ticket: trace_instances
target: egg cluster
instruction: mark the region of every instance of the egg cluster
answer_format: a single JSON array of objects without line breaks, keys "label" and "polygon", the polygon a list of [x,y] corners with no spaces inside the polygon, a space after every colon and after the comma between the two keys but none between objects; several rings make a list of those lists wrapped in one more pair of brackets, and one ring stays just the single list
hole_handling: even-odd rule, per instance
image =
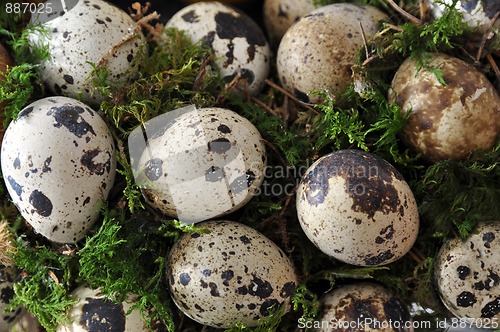
[{"label": "egg cluster", "polygon": [[[385,331],[412,331],[411,327],[395,328],[415,319],[407,304],[387,286],[383,277],[374,282],[356,281],[358,270],[364,279],[420,255],[411,251],[424,227],[415,190],[405,178],[412,173],[397,170],[406,161],[378,152],[373,141],[356,149],[353,137],[348,135],[348,148],[317,148],[312,139],[336,139],[341,133],[311,132],[320,106],[331,101],[332,114],[321,114],[322,118],[340,122],[343,105],[358,113],[346,92],[358,83],[354,69],[368,40],[395,26],[387,9],[356,3],[338,3],[321,6],[313,0],[264,0],[262,10],[263,30],[252,16],[232,5],[249,6],[250,1],[179,1],[181,9],[164,19],[155,13],[146,17],[146,9],[136,2],[129,8],[132,15],[103,0],[80,0],[46,17],[32,15],[30,23],[39,26],[27,35],[28,49],[45,48],[50,55],[33,67],[39,77],[42,97],[25,104],[2,133],[1,170],[8,196],[22,218],[14,228],[28,231],[17,240],[28,247],[46,246],[59,254],[74,256],[99,230],[105,210],[114,209],[111,219],[122,221],[117,215],[131,215],[136,222],[132,231],[144,235],[153,227],[167,245],[143,262],[148,268],[161,269],[161,277],[152,277],[138,294],[109,294],[110,290],[81,279],[70,285],[72,303],[65,320],[59,321],[56,331],[161,331],[169,329],[154,319],[157,309],[139,310],[151,297],[146,288],[159,284],[164,292],[154,297],[177,308],[171,319],[209,328],[257,327],[271,317],[301,310],[299,303],[318,301],[314,327],[321,331],[376,331],[368,322],[393,322]],[[391,69],[386,91],[387,102],[404,120],[397,137],[430,167],[442,161],[463,161],[478,152],[493,151],[498,144],[500,128],[500,97],[490,78],[468,62],[441,52],[427,52],[425,66],[416,58],[401,59],[401,66]],[[431,260],[417,264],[432,271],[436,293],[450,314],[475,324],[500,319],[500,221],[481,221],[464,239],[450,237]],[[283,114],[310,129],[291,140],[307,138],[311,155],[304,173],[295,178],[294,192],[279,201],[279,219],[245,220],[245,211],[269,208],[261,201],[255,202],[270,169],[282,157],[275,155],[278,138],[266,135],[268,127],[257,121],[259,115],[242,112],[252,102],[275,117]],[[210,52],[192,86],[190,99],[157,105],[151,100],[128,101],[141,111],[122,116],[105,112],[112,104],[119,109],[129,97],[127,87],[137,82],[136,89],[154,94],[140,79],[158,74],[158,87],[175,71],[156,73],[142,66],[155,47],[169,49],[182,36]],[[496,33],[491,24],[500,9],[486,1],[475,1],[475,8],[456,1],[465,21],[478,31]],[[13,267],[0,265],[0,308],[5,309],[14,296],[16,283],[31,276]],[[204,75],[213,75],[220,84],[210,106],[195,94]],[[28,311],[21,305],[1,313],[0,331],[8,330]],[[0,70],[6,78],[15,61],[0,44]],[[131,187],[139,193],[140,214],[126,208]],[[428,1],[435,20],[451,9],[442,2]],[[320,271],[296,257],[321,257]],[[112,242],[128,245],[118,230],[108,236]],[[281,94],[261,95],[273,84]],[[283,98],[283,109],[277,110],[268,105]],[[359,322],[358,327],[331,325],[344,322]],[[166,39],[169,29],[175,29],[178,39]],[[292,122],[274,126],[285,133]],[[106,259],[113,260],[113,255],[99,247]],[[182,65],[182,71],[192,71],[192,63]],[[301,318],[294,330],[308,326]],[[185,89],[173,79],[174,91]],[[284,232],[277,237],[268,227]],[[46,277],[59,284],[56,274]],[[303,290],[312,285],[317,294]],[[291,99],[298,105],[287,107]],[[168,108],[176,104],[188,107]]]}]

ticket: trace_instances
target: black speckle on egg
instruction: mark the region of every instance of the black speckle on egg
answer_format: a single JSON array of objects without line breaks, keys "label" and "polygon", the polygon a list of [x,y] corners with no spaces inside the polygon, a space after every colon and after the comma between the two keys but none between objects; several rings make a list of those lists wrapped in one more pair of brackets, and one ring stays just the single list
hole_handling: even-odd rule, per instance
[{"label": "black speckle on egg", "polygon": [[163,173],[163,162],[161,159],[157,158],[153,158],[153,159],[148,160],[145,165],[145,176],[151,181],[156,181],[160,178]]},{"label": "black speckle on egg", "polygon": [[82,166],[83,166],[92,174],[102,175],[106,172],[109,173],[111,169],[111,155],[108,150],[104,152],[106,155],[106,162],[95,162],[94,160],[102,151],[98,148],[86,151],[85,151],[80,160]]},{"label": "black speckle on egg", "polygon": [[42,170],[43,173],[51,172],[52,170],[50,166],[52,161],[52,156],[49,157],[44,160],[44,164]]},{"label": "black speckle on egg", "polygon": [[125,331],[125,322],[126,320],[125,313],[122,306],[111,301],[103,299],[86,298],[86,302],[82,308],[82,314],[80,320],[80,324],[85,327],[87,331]]},{"label": "black speckle on egg", "polygon": [[34,107],[28,107],[24,109],[18,114],[18,119],[22,118],[23,117],[28,116],[34,109]]},{"label": "black speckle on egg", "polygon": [[191,280],[191,278],[189,274],[187,273],[181,273],[179,277],[179,281],[181,285],[186,286],[188,285]]},{"label": "black speckle on egg", "polygon": [[251,241],[247,236],[243,235],[238,238],[245,244],[250,244],[251,242]]},{"label": "black speckle on egg", "polygon": [[217,130],[222,133],[227,134],[231,133],[231,129],[226,125],[222,124],[218,126]]},{"label": "black speckle on egg", "polygon": [[282,298],[286,298],[290,297],[294,294],[296,287],[296,286],[295,282],[287,282],[282,288],[281,292],[280,290],[280,295]]},{"label": "black speckle on egg", "polygon": [[99,24],[106,24],[106,22],[98,18],[96,18],[96,22]]},{"label": "black speckle on egg", "polygon": [[490,246],[491,242],[495,240],[495,234],[493,232],[490,232],[483,234],[482,239],[484,241],[484,245],[486,248],[490,248]]},{"label": "black speckle on egg", "polygon": [[390,250],[388,250],[376,256],[370,256],[365,258],[364,260],[365,264],[371,266],[375,265],[379,265],[388,260],[395,256],[394,255]]},{"label": "black speckle on egg", "polygon": [[5,287],[1,289],[0,294],[0,302],[2,303],[9,304],[11,299],[12,299],[15,294],[13,288],[11,287]]},{"label": "black speckle on egg", "polygon": [[212,282],[209,282],[208,285],[210,289],[210,292],[211,296],[216,297],[220,297],[220,292],[219,294],[218,288],[216,284]]},{"label": "black speckle on egg", "polygon": [[469,276],[471,271],[469,267],[463,266],[459,266],[457,269],[457,271],[459,279],[464,280]]},{"label": "black speckle on egg", "polygon": [[133,61],[134,55],[132,54],[128,54],[127,57],[127,61],[130,63]]},{"label": "black speckle on egg", "polygon": [[271,310],[272,311],[278,311],[280,304],[280,302],[276,299],[266,299],[262,304],[259,310],[260,314],[265,317],[269,316]]},{"label": "black speckle on egg", "polygon": [[500,313],[500,297],[498,297],[494,300],[489,302],[482,308],[481,313],[481,317],[484,318],[491,318]]},{"label": "black speckle on egg", "polygon": [[227,270],[221,273],[221,278],[223,279],[223,283],[226,287],[227,286],[229,285],[229,281],[234,278],[234,272],[231,270]]},{"label": "black speckle on egg", "polygon": [[71,75],[67,75],[67,74],[63,76],[63,77],[66,82],[66,83],[70,84],[74,84],[74,79]]},{"label": "black speckle on egg", "polygon": [[80,138],[88,133],[92,133],[95,137],[96,134],[93,128],[89,123],[85,121],[81,115],[85,111],[82,107],[78,106],[65,105],[63,106],[53,107],[48,111],[47,115],[54,117],[54,127],[59,128],[64,127],[68,130],[75,135]]},{"label": "black speckle on egg", "polygon": [[470,292],[466,291],[462,291],[457,297],[456,302],[457,306],[462,307],[469,307],[473,305],[477,302],[477,300],[474,294]]},{"label": "black speckle on egg", "polygon": [[247,39],[248,44],[252,44],[262,46],[266,45],[266,40],[257,24],[249,18],[245,16],[235,16],[230,13],[218,12],[215,16],[216,28],[216,32],[220,39],[233,39],[239,37]]},{"label": "black speckle on egg", "polygon": [[305,93],[295,88],[294,91],[293,90],[295,96],[301,101],[307,103],[309,103],[309,96]]},{"label": "black speckle on egg", "polygon": [[195,10],[192,10],[186,13],[187,14],[182,15],[182,18],[185,22],[190,23],[194,23],[199,22],[199,17],[196,13]]},{"label": "black speckle on egg", "polygon": [[272,294],[273,290],[273,288],[269,282],[264,280],[263,280],[255,275],[253,275],[253,278],[250,285],[248,287],[248,293],[253,296],[256,296],[263,299],[268,297]]},{"label": "black speckle on egg", "polygon": [[231,147],[232,146],[230,141],[226,138],[218,138],[208,143],[208,150],[220,154],[226,153]]},{"label": "black speckle on egg", "polygon": [[40,215],[44,217],[47,217],[51,215],[53,207],[51,200],[44,194],[40,191],[38,190],[34,190],[31,194],[29,198],[29,202],[33,207],[36,212]]},{"label": "black speckle on egg", "polygon": [[21,201],[22,201],[22,197],[21,196],[23,192],[23,186],[18,183],[9,175],[8,177],[7,175],[7,180],[9,184]]},{"label": "black speckle on egg", "polygon": [[222,169],[219,167],[215,166],[211,166],[205,173],[205,178],[207,182],[217,182],[221,181],[225,177],[223,169]]}]

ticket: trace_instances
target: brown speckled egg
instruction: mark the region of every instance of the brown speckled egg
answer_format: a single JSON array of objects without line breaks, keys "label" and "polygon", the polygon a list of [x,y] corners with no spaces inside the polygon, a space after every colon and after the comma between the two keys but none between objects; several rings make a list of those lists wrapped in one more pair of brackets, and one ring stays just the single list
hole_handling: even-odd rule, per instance
[{"label": "brown speckled egg", "polygon": [[12,200],[25,220],[39,233],[55,243],[73,243],[82,239],[100,215],[100,210],[109,193],[114,181],[116,165],[115,147],[112,135],[104,120],[93,110],[85,104],[67,97],[49,97],[34,102],[23,109],[16,120],[10,123],[6,131],[1,150],[1,166],[5,184]]},{"label": "brown speckled egg", "polygon": [[470,65],[459,59],[444,54],[432,53],[431,60],[428,65],[441,71],[445,84],[440,83],[435,74],[423,68],[418,70],[415,62],[409,59],[402,64],[396,73],[392,82],[392,87],[389,91],[389,100],[399,105],[404,114],[411,110],[411,114],[401,134],[402,138],[407,145],[423,155],[425,159],[434,162],[447,159],[460,159],[468,157],[471,153],[481,150],[490,150],[494,145],[500,131],[500,98],[492,85],[483,74]]},{"label": "brown speckled egg", "polygon": [[178,12],[167,22],[166,27],[182,30],[195,42],[201,41],[212,49],[215,56],[215,62],[225,83],[230,83],[236,78],[240,79],[240,86],[243,90],[247,89],[252,94],[258,94],[263,88],[270,69],[271,51],[265,35],[258,25],[247,15],[226,4],[215,2],[198,2],[185,7]]},{"label": "brown speckled egg", "polygon": [[470,318],[471,323],[490,322],[494,319],[500,320],[500,222],[481,222],[477,227],[466,239],[453,239],[446,242],[440,250],[436,258],[435,277],[439,293],[443,303],[455,316],[466,319]]},{"label": "brown speckled egg", "polygon": [[305,15],[289,28],[282,39],[277,52],[277,69],[280,80],[283,86],[303,101],[315,103],[322,101],[317,95],[307,95],[314,90],[327,90],[335,97],[340,97],[353,81],[351,67],[355,64],[358,50],[364,45],[360,26],[362,23],[364,34],[368,39],[379,30],[379,22],[388,20],[388,16],[376,8],[357,4],[339,3],[318,8]]},{"label": "brown speckled egg", "polygon": [[[145,124],[147,139],[147,148],[141,153],[137,169],[136,182],[142,187],[142,191],[147,203],[165,215],[176,218],[185,223],[192,223],[206,220],[233,212],[245,205],[256,193],[264,178],[264,168],[266,164],[265,146],[258,130],[246,119],[231,110],[220,108],[189,108],[174,119],[169,113],[153,119]],[[135,150],[132,145],[129,138],[130,151]],[[139,129],[139,138],[145,137]]]},{"label": "brown speckled egg", "polygon": [[126,301],[120,303],[116,303],[106,298],[102,292],[98,289],[92,289],[86,286],[80,286],[70,294],[78,301],[69,311],[68,315],[69,323],[58,325],[56,332],[93,332],[102,331],[125,332],[147,332],[151,331],[144,320],[141,313],[137,308],[128,313],[131,308],[137,303],[139,297],[134,295],[129,295]]},{"label": "brown speckled egg", "polygon": [[345,285],[332,290],[323,296],[321,300],[320,315],[316,321],[323,326],[318,326],[319,331],[360,331],[369,332],[373,331],[398,332],[413,331],[412,326],[412,320],[408,306],[395,296],[383,286],[376,284],[364,282],[353,284]]},{"label": "brown speckled egg", "polygon": [[297,284],[297,277],[291,262],[281,249],[259,232],[245,225],[228,221],[211,221],[198,224],[209,232],[207,233],[186,233],[174,245],[169,255],[167,275],[172,297],[179,309],[192,319],[202,324],[222,328],[228,328],[239,322],[248,327],[256,326],[260,319],[269,315],[269,309],[276,310],[283,305],[287,311]]},{"label": "brown speckled egg", "polygon": [[11,267],[5,267],[1,266],[0,269],[0,331],[8,331],[24,314],[26,312],[24,307],[20,306],[16,307],[14,310],[5,312],[5,310],[10,306],[10,302],[14,296],[14,291],[13,286],[15,282],[19,279],[18,274],[15,268]]},{"label": "brown speckled egg", "polygon": [[297,209],[299,221],[307,237],[323,252],[339,260],[350,264],[362,266],[373,266],[384,265],[395,261],[407,253],[415,242],[418,233],[419,219],[416,202],[412,192],[400,173],[390,164],[378,156],[357,150],[340,150],[320,158],[307,170],[299,185],[297,192]]},{"label": "brown speckled egg", "polygon": [[42,63],[39,68],[41,77],[54,94],[75,98],[91,104],[102,101],[103,96],[94,92],[90,76],[93,70],[92,64],[101,65],[108,69],[110,85],[123,85],[138,70],[131,65],[141,52],[140,46],[144,39],[140,28],[127,13],[103,0],[79,0],[68,12],[52,13],[47,17],[32,16],[33,24],[41,22],[42,27],[49,33],[41,33],[36,30],[30,36],[31,45],[38,46],[43,45],[47,46],[51,57]]},{"label": "brown speckled egg", "polygon": [[265,0],[263,9],[264,23],[271,40],[279,42],[289,27],[301,17],[316,8],[314,0]]}]

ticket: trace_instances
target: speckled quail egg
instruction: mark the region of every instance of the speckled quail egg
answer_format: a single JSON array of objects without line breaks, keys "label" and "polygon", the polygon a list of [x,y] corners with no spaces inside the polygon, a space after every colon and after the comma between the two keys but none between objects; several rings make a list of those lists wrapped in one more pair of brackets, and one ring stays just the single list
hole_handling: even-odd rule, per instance
[{"label": "speckled quail egg", "polygon": [[339,3],[325,6],[316,9],[303,16],[287,30],[281,41],[277,53],[277,70],[282,85],[300,99],[306,102],[316,103],[321,101],[320,96],[307,94],[314,90],[328,90],[331,94],[339,99],[353,81],[351,67],[355,64],[358,50],[363,46],[362,30],[368,39],[379,30],[379,22],[388,20],[388,16],[375,7],[346,3]]},{"label": "speckled quail egg", "polygon": [[[141,187],[147,203],[167,216],[174,217],[185,223],[191,223],[206,220],[235,211],[247,203],[256,193],[264,178],[264,168],[266,164],[266,155],[263,140],[258,131],[249,121],[231,110],[220,108],[201,108],[189,107],[174,117],[167,113],[146,123],[147,147],[143,150],[139,149],[142,154],[137,167],[136,180]],[[129,138],[129,150],[133,152],[138,150]],[[140,138],[144,137],[140,128]],[[131,135],[132,140],[136,135]]]},{"label": "speckled quail egg", "polygon": [[320,315],[317,320],[319,331],[383,331],[387,332],[396,331],[400,332],[409,331],[413,331],[411,323],[412,320],[408,306],[395,296],[383,286],[373,283],[362,282],[354,284],[345,285],[335,289],[325,294],[321,300]]},{"label": "speckled quail egg", "polygon": [[[48,46],[50,56],[48,60],[42,62],[39,68],[41,77],[54,94],[77,98],[87,103],[94,104],[102,101],[104,96],[94,93],[90,75],[93,70],[91,63],[108,69],[109,76],[108,80],[111,85],[121,85],[126,83],[134,74],[138,67],[131,65],[140,58],[142,41],[144,40],[141,30],[129,15],[120,9],[102,0],[79,0],[69,11],[53,12],[47,17],[43,16],[32,16],[33,24],[41,23],[48,33],[42,33],[37,30],[30,34],[30,41],[32,46],[38,47],[42,45]],[[55,14],[61,16],[53,18]]]},{"label": "speckled quail egg", "polygon": [[[491,27],[492,21],[497,13],[500,11],[500,2],[497,0],[462,0],[455,3],[455,8],[462,14],[462,18],[465,23],[480,33],[484,33]],[[453,5],[453,0],[427,0],[427,2],[434,18],[439,18],[444,15],[448,8]],[[500,23],[497,19],[496,26],[500,29]]]},{"label": "speckled quail egg", "polygon": [[265,0],[264,2],[263,13],[264,23],[271,40],[279,42],[290,26],[301,17],[317,7],[314,2],[314,0]]},{"label": "speckled quail egg", "polygon": [[465,239],[453,239],[446,242],[440,250],[436,258],[435,271],[435,277],[439,293],[443,303],[455,316],[466,319],[470,318],[472,323],[477,324],[481,322],[485,323],[494,319],[500,319],[500,261],[498,255],[500,251],[500,222],[483,222],[478,224],[476,230]]},{"label": "speckled quail egg", "polygon": [[378,156],[358,150],[340,150],[318,159],[306,172],[299,185],[297,192],[297,209],[300,225],[309,239],[323,252],[345,263],[362,266],[373,266],[384,265],[395,261],[407,253],[415,242],[418,233],[419,219],[416,202],[412,192],[400,173],[390,164]]},{"label": "speckled quail egg", "polygon": [[54,242],[63,243],[76,242],[82,238],[99,216],[100,209],[112,186],[115,174],[116,163],[114,142],[110,131],[101,117],[87,105],[71,98],[63,97],[49,97],[34,102],[23,109],[19,114],[18,119],[10,123],[6,131],[1,150],[1,165],[5,183],[12,200],[22,215],[34,230]]},{"label": "speckled quail egg", "polygon": [[166,27],[181,29],[190,37],[193,42],[201,42],[212,48],[215,55],[215,62],[220,72],[222,79],[227,83],[231,83],[234,79],[239,80],[239,87],[243,90],[247,89],[252,94],[258,94],[263,88],[270,69],[270,63],[271,53],[269,45],[264,34],[260,28],[248,15],[220,2],[199,2],[185,7],[178,12],[167,22]]},{"label": "speckled quail egg", "polygon": [[141,313],[137,308],[128,313],[135,303],[138,301],[139,297],[135,295],[130,295],[127,300],[121,303],[116,303],[111,300],[106,298],[99,289],[92,289],[86,286],[80,286],[72,292],[72,296],[79,301],[70,309],[68,315],[69,323],[58,326],[56,332],[98,332],[102,331],[131,332],[151,331],[144,320]]},{"label": "speckled quail egg", "polygon": [[460,159],[468,157],[471,153],[481,150],[490,150],[494,145],[500,131],[500,98],[494,87],[483,74],[470,65],[459,59],[445,54],[433,53],[428,65],[442,71],[442,77],[445,84],[440,83],[436,74],[423,68],[419,70],[415,61],[408,59],[401,65],[394,76],[389,94],[389,100],[400,106],[402,113],[412,112],[401,134],[403,141],[410,147],[421,154],[426,159],[433,162],[446,159]]},{"label": "speckled quail egg", "polygon": [[269,315],[269,309],[278,310],[283,304],[287,310],[298,282],[292,263],[279,247],[262,234],[252,228],[239,223],[228,221],[210,221],[199,224],[209,233],[186,233],[174,244],[169,255],[167,275],[172,298],[180,310],[197,322],[214,327],[228,328],[239,322],[249,327],[256,326],[260,319]]},{"label": "speckled quail egg", "polygon": [[18,273],[14,267],[5,267],[1,266],[0,269],[0,331],[7,331],[22,317],[25,312],[24,307],[20,306],[16,307],[14,310],[7,312],[4,311],[10,306],[10,302],[14,296],[14,291],[13,287],[14,283],[18,278]]}]

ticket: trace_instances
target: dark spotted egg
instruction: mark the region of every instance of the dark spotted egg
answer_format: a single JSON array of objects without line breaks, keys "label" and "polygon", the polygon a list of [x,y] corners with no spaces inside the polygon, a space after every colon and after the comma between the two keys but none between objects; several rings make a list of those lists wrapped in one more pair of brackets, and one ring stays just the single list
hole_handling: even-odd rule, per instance
[{"label": "dark spotted egg", "polygon": [[408,306],[395,296],[383,286],[373,283],[361,282],[353,284],[344,285],[334,289],[325,294],[321,300],[320,309],[320,316],[316,321],[318,324],[318,331],[363,331],[367,332],[372,331],[399,332],[413,331],[411,323],[412,319]]},{"label": "dark spotted egg", "polygon": [[8,331],[23,315],[27,311],[25,311],[24,307],[20,306],[11,311],[4,311],[10,306],[10,302],[14,296],[14,291],[13,286],[18,278],[18,274],[15,268],[11,267],[0,267],[0,331]]},{"label": "dark spotted egg", "polygon": [[436,258],[435,277],[439,293],[443,303],[449,309],[451,313],[458,317],[475,324],[490,322],[500,319],[500,222],[481,222],[477,227],[466,239],[453,239],[446,242],[440,250]]},{"label": "dark spotted egg", "polygon": [[113,184],[116,166],[114,142],[110,131],[101,117],[88,106],[76,100],[65,97],[49,97],[34,102],[23,109],[19,114],[18,119],[10,123],[6,131],[1,150],[1,165],[5,183],[12,200],[22,215],[34,230],[54,242],[63,243],[73,243],[81,239],[97,219],[103,202],[106,198]]},{"label": "dark spotted egg", "polygon": [[431,53],[428,65],[441,71],[442,81],[431,71],[421,68],[413,59],[407,59],[400,67],[394,76],[389,94],[389,100],[399,106],[402,113],[411,112],[401,134],[403,141],[410,147],[421,154],[426,159],[432,162],[448,159],[464,159],[474,152],[491,149],[495,144],[500,133],[500,97],[486,76],[472,66],[457,58],[445,54]]},{"label": "dark spotted egg", "polygon": [[72,296],[78,301],[69,311],[68,316],[69,323],[59,325],[56,332],[99,332],[103,331],[124,332],[139,332],[164,331],[159,329],[151,330],[143,319],[141,312],[136,308],[130,311],[137,302],[139,297],[135,295],[129,295],[125,301],[121,303],[117,303],[109,299],[98,289],[94,289],[81,285],[72,292]]},{"label": "dark spotted egg", "polygon": [[[102,101],[103,96],[93,92],[91,76],[93,69],[92,64],[107,68],[109,76],[108,80],[111,84],[118,85],[123,84],[134,75],[137,67],[132,66],[134,61],[141,53],[141,45],[144,39],[140,28],[127,13],[103,0],[79,0],[69,11],[53,12],[47,17],[33,15],[31,23],[36,24],[40,23],[43,28],[48,30],[47,34],[35,30],[30,36],[30,41],[33,46],[47,45],[50,57],[39,66],[40,74],[42,79],[54,94],[80,99],[84,102],[94,104]],[[65,0],[69,3],[76,0]]]},{"label": "dark spotted egg", "polygon": [[282,39],[277,52],[277,69],[280,80],[283,86],[303,101],[316,103],[321,101],[320,97],[315,95],[308,95],[312,90],[327,90],[335,97],[339,98],[353,81],[351,68],[356,62],[358,51],[363,45],[363,32],[368,39],[379,30],[379,22],[388,20],[388,16],[375,7],[351,3],[339,3],[325,6],[316,9],[303,16],[287,30]]},{"label": "dark spotted egg", "polygon": [[235,80],[239,80],[240,87],[247,90],[252,94],[257,94],[261,91],[270,70],[271,50],[263,32],[260,28],[250,17],[228,5],[217,2],[199,2],[185,7],[178,12],[167,22],[166,27],[181,29],[195,42],[201,42],[211,48],[215,55],[215,62],[224,81],[229,84]]},{"label": "dark spotted egg", "polygon": [[171,295],[178,308],[189,317],[202,324],[220,328],[228,328],[239,322],[248,327],[256,326],[260,320],[269,315],[269,310],[279,310],[282,305],[287,312],[293,294],[297,285],[297,277],[290,260],[276,244],[254,229],[239,223],[227,221],[212,221],[198,224],[209,232],[205,233],[186,233],[174,244],[169,255],[167,274]]},{"label": "dark spotted egg", "polygon": [[297,209],[299,221],[306,235],[321,251],[339,260],[350,264],[362,266],[379,266],[394,262],[408,252],[416,240],[419,227],[419,218],[416,201],[408,185],[400,173],[390,163],[375,155],[357,150],[340,150],[318,159],[306,172],[299,185],[297,192]]},{"label": "dark spotted egg", "polygon": [[220,108],[204,108],[198,109],[193,107],[190,111],[181,114],[173,119],[168,118],[169,113],[154,119],[144,125],[148,139],[147,146],[139,160],[137,182],[141,186],[146,202],[164,214],[186,223],[203,221],[235,211],[243,206],[256,194],[264,178],[264,168],[266,164],[266,155],[263,140],[258,131],[249,121],[231,110]]}]

